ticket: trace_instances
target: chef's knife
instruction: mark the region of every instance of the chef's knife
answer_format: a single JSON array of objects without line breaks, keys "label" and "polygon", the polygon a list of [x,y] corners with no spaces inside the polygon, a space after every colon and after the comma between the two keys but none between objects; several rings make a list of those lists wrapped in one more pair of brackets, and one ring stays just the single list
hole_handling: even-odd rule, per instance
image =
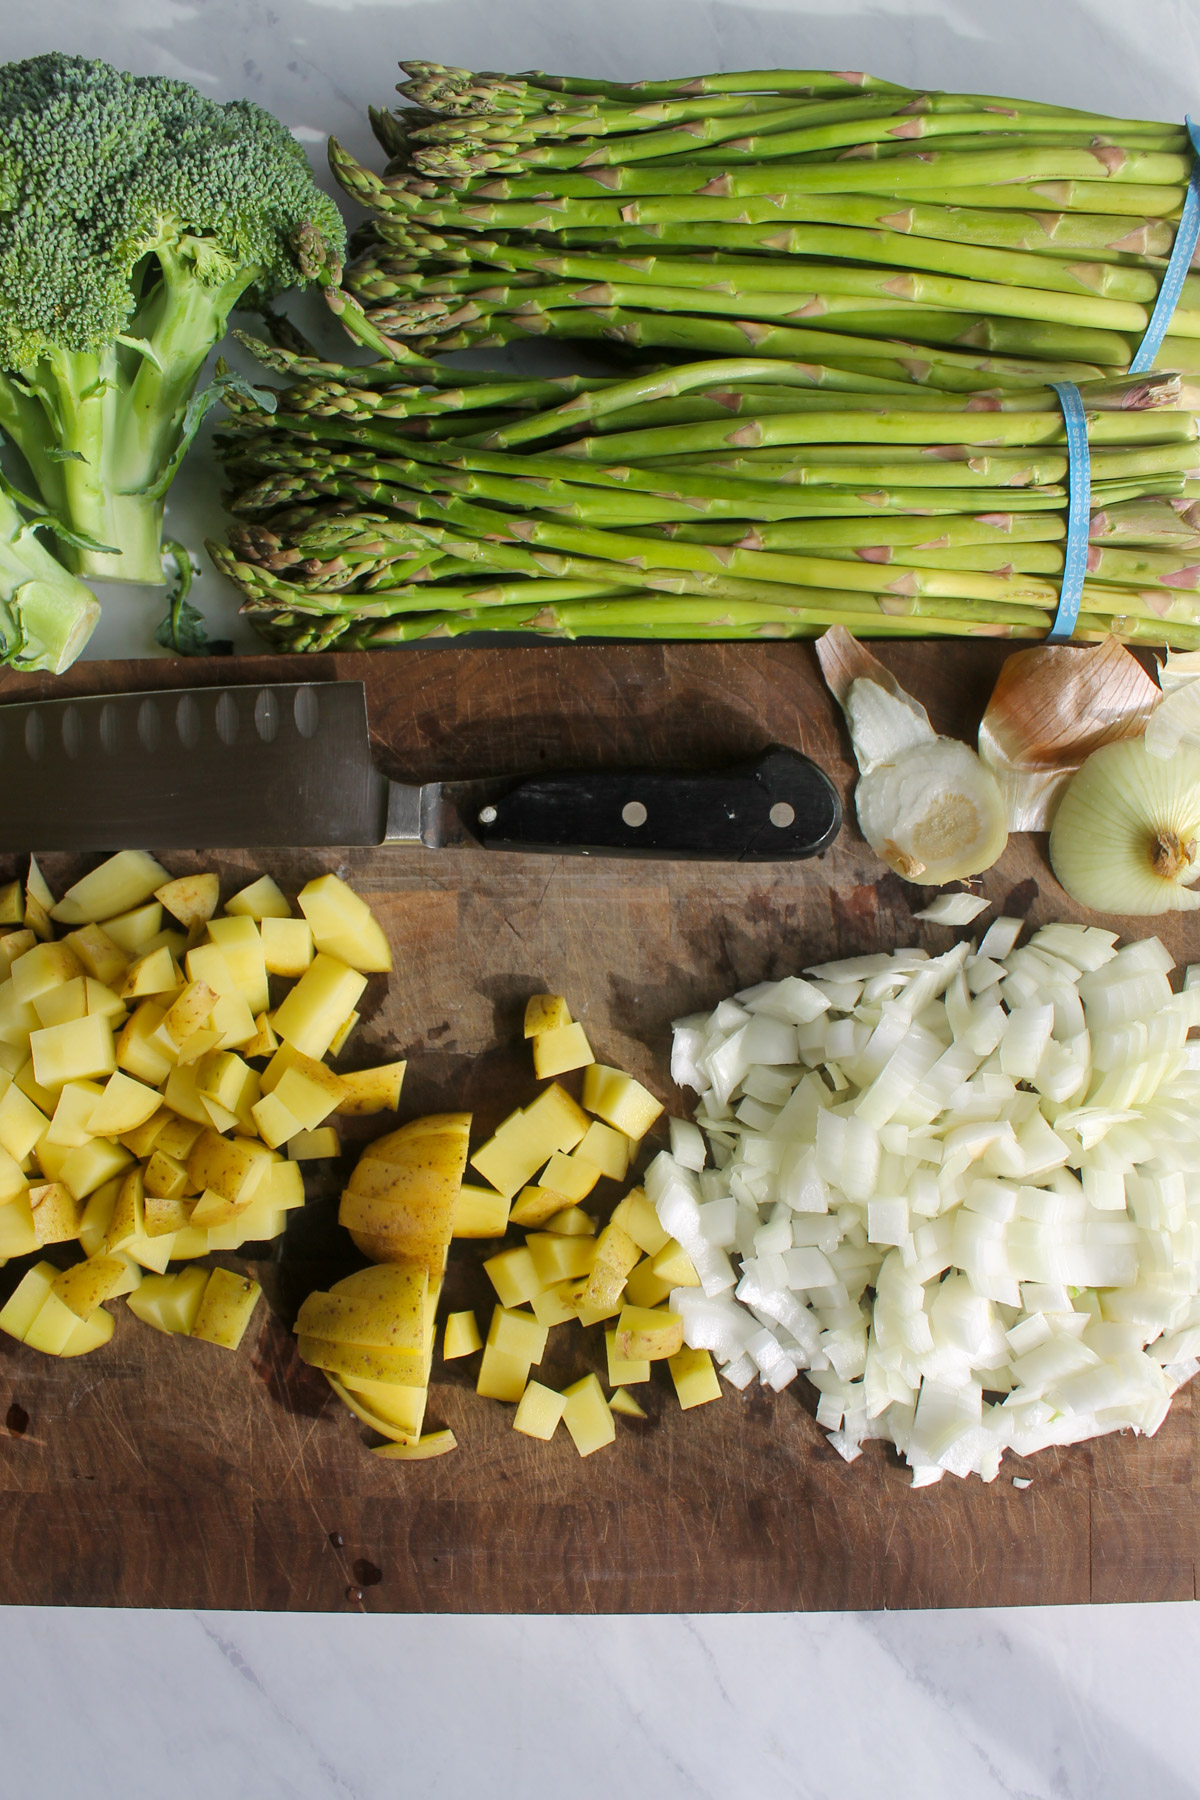
[{"label": "chef's knife", "polygon": [[372,763],[364,685],[353,681],[197,688],[0,706],[0,850],[224,847],[478,844],[509,849],[762,862],[810,857],[830,845],[842,822],[839,795],[821,768],[799,753],[775,745],[754,759],[716,772],[587,771],[410,786],[388,781]]}]

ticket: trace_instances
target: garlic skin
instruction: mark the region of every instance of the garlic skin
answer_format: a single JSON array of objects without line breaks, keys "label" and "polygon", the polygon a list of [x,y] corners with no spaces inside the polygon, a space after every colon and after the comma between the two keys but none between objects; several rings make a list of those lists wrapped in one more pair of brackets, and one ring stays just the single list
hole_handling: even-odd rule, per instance
[{"label": "garlic skin", "polygon": [[1095,751],[1072,778],[1059,805],[1050,836],[1049,853],[1053,871],[1068,894],[1082,905],[1111,914],[1151,916],[1171,911],[1200,909],[1200,893],[1193,885],[1200,877],[1200,750],[1184,745],[1168,758],[1153,756],[1141,738],[1111,743]]}]

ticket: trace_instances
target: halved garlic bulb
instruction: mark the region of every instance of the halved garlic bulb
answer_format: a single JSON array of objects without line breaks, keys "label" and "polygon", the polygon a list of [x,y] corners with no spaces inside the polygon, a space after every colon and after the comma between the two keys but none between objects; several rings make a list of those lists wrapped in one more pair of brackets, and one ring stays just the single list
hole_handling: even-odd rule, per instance
[{"label": "halved garlic bulb", "polygon": [[1050,836],[1049,851],[1053,871],[1068,894],[1085,906],[1107,913],[1142,916],[1200,908],[1200,893],[1190,885],[1200,879],[1200,750],[1183,745],[1167,758],[1153,756],[1141,738],[1114,742],[1095,751],[1072,778],[1060,802]]}]

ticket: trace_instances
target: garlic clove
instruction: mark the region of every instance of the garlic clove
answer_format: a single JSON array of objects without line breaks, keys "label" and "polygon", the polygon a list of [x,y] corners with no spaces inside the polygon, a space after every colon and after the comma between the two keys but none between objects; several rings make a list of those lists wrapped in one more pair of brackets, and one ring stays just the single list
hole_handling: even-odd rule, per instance
[{"label": "garlic clove", "polygon": [[1106,913],[1146,916],[1200,908],[1200,893],[1192,885],[1200,876],[1200,750],[1184,745],[1168,758],[1151,755],[1142,738],[1107,744],[1092,754],[1069,783],[1056,814],[1049,845],[1051,865],[1063,888],[1081,904]]}]

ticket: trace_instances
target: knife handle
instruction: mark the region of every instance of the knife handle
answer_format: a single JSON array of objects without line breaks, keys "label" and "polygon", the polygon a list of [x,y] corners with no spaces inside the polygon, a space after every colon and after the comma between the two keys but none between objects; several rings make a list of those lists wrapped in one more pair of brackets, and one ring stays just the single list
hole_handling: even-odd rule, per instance
[{"label": "knife handle", "polygon": [[827,848],[839,831],[842,813],[839,795],[824,771],[804,755],[776,744],[749,761],[711,772],[675,772],[656,770],[583,771],[545,774],[524,779],[462,821],[485,847],[509,850],[723,861],[772,862],[807,858]]}]

